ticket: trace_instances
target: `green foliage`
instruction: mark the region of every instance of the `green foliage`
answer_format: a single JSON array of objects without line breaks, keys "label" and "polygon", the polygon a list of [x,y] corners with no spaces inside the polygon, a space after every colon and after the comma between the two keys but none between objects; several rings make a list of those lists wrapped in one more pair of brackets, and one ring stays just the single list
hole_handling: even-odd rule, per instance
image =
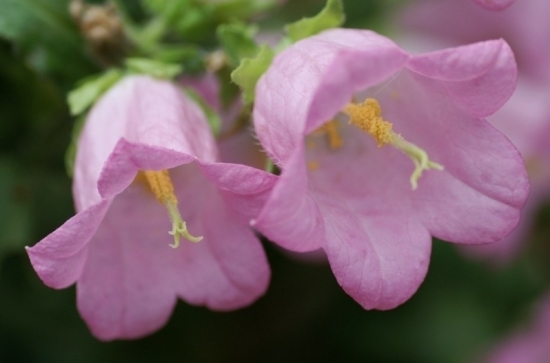
[{"label": "green foliage", "polygon": [[22,181],[22,179],[13,160],[2,158],[0,160],[0,193],[0,262],[5,253],[18,249],[22,249],[25,244],[29,243],[30,237],[29,221],[30,217],[29,194],[28,188]]},{"label": "green foliage", "polygon": [[93,105],[98,98],[122,77],[122,72],[117,69],[112,69],[99,75],[89,77],[82,81],[77,88],[69,92],[67,99],[70,109],[71,115],[75,116],[80,114]]},{"label": "green foliage", "polygon": [[309,37],[328,29],[341,26],[345,22],[345,17],[342,0],[328,0],[326,5],[320,13],[313,17],[309,18],[304,18],[294,23],[287,25],[285,29],[291,41],[295,42],[301,39]]},{"label": "green foliage", "polygon": [[232,63],[238,65],[243,58],[249,58],[258,53],[259,48],[254,39],[254,37],[258,31],[257,26],[249,25],[242,23],[232,23],[230,24],[223,24],[218,27],[217,31],[217,35],[223,48],[224,48]]},{"label": "green foliage", "polygon": [[128,58],[125,62],[126,67],[131,73],[146,74],[152,76],[156,78],[167,79],[171,79],[175,77],[180,74],[183,70],[182,66],[178,64],[167,63],[155,60],[143,58]]},{"label": "green foliage", "polygon": [[159,40],[162,35],[173,33],[179,37],[190,41],[213,42],[215,34],[213,31],[219,25],[231,21],[248,19],[271,8],[278,3],[273,0],[236,0],[214,1],[192,0],[173,0],[169,1],[161,0],[143,0],[144,5],[147,9],[156,19],[150,24]]},{"label": "green foliage", "polygon": [[233,71],[231,75],[233,82],[240,86],[243,92],[244,101],[249,104],[253,102],[255,97],[255,90],[256,84],[259,79],[268,68],[270,65],[274,56],[272,49],[264,45],[260,49],[255,58],[244,58],[238,68]]},{"label": "green foliage", "polygon": [[0,0],[0,36],[5,38],[15,43],[19,52],[24,55],[31,66],[40,72],[53,73],[60,77],[69,81],[80,77],[92,68],[90,62],[85,58],[82,44],[76,28],[69,17],[68,10],[68,2],[64,0]]}]

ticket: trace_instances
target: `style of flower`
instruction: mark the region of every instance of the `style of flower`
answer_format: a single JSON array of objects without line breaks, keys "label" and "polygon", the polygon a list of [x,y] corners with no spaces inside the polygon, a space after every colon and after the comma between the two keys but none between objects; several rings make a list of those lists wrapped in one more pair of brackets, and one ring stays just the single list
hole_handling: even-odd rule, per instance
[{"label": "style of flower", "polygon": [[92,109],[80,137],[75,168],[73,191],[77,214],[35,246],[27,249],[32,265],[45,284],[56,289],[64,288],[76,283],[78,310],[95,336],[103,340],[137,338],[153,332],[166,323],[179,297],[191,304],[202,305],[215,310],[231,310],[248,305],[265,292],[270,276],[270,270],[261,244],[249,226],[249,220],[258,213],[276,178],[260,170],[240,165],[218,163],[216,146],[202,111],[172,83],[143,76],[131,76],[118,83],[102,97]]},{"label": "style of flower", "polygon": [[267,202],[253,225],[271,240],[290,250],[307,251],[323,248],[338,282],[364,308],[391,309],[405,301],[418,289],[428,269],[432,235],[451,242],[474,244],[497,241],[505,236],[517,225],[520,211],[529,191],[526,172],[518,151],[504,136],[483,119],[500,108],[512,94],[516,81],[516,65],[508,44],[501,40],[491,41],[414,56],[408,54],[388,39],[370,31],[335,29],[298,42],[278,55],[257,84],[254,114],[255,128],[262,146],[283,171]]}]

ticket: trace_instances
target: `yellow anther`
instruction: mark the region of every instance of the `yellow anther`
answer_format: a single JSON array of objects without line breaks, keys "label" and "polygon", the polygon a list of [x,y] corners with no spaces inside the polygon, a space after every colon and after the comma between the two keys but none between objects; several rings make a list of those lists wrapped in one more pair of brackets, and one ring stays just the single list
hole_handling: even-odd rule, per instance
[{"label": "yellow anther", "polygon": [[327,134],[328,139],[330,148],[333,149],[337,149],[343,146],[343,141],[338,130],[338,125],[336,121],[332,120],[327,123],[321,127]]},{"label": "yellow anther", "polygon": [[162,170],[158,171],[143,171],[143,175],[144,175],[151,190],[157,199],[163,204],[169,202],[173,203],[177,205],[177,199],[174,193],[174,189],[168,170]]},{"label": "yellow anther", "polygon": [[307,164],[308,169],[312,171],[318,170],[319,168],[319,163],[316,161],[309,161]]},{"label": "yellow anther", "polygon": [[372,136],[376,141],[379,147],[389,144],[398,149],[410,157],[415,165],[415,169],[411,175],[410,180],[411,186],[414,191],[418,186],[418,180],[421,176],[424,170],[434,169],[437,170],[443,170],[443,166],[430,160],[425,150],[410,142],[394,132],[392,123],[383,119],[381,115],[381,107],[376,99],[368,98],[361,104],[349,103],[343,111],[349,116],[349,123],[354,125]]},{"label": "yellow anther", "polygon": [[163,170],[159,171],[143,171],[142,174],[145,178],[150,189],[158,201],[162,203],[167,208],[170,219],[172,223],[172,230],[168,233],[174,236],[174,243],[169,245],[170,247],[177,248],[180,243],[180,238],[183,237],[192,242],[198,242],[202,240],[203,236],[195,237],[190,234],[187,229],[186,222],[182,219],[177,206],[178,202],[168,170]]},{"label": "yellow anther", "polygon": [[[339,132],[338,128],[338,124],[336,120],[332,120],[316,129],[312,134],[315,135],[326,135],[328,138],[329,147],[332,149],[337,149],[343,146],[343,140]],[[313,149],[315,148],[315,145],[310,145],[314,147],[311,147],[308,143],[308,148]]]},{"label": "yellow anther", "polygon": [[368,98],[361,104],[350,103],[345,107],[344,112],[349,115],[349,123],[353,124],[373,137],[376,141],[379,147],[393,142],[394,134],[392,130],[394,125],[381,117],[381,109],[379,103],[374,99]]}]

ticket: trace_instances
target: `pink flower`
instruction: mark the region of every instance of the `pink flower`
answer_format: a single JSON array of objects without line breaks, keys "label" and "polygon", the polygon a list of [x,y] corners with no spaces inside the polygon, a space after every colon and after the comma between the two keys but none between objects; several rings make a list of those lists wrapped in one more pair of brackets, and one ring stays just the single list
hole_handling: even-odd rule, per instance
[{"label": "pink flower", "polygon": [[550,1],[544,0],[531,0],[521,1],[517,4],[501,12],[489,12],[466,0],[418,0],[410,2],[399,15],[396,20],[397,25],[403,33],[408,34],[413,32],[434,39],[438,39],[448,46],[453,46],[491,39],[504,38],[512,48],[517,59],[519,72],[524,76],[537,80],[550,81],[550,73],[548,65],[550,58],[550,47],[542,46],[550,40],[550,23],[547,16],[550,12]]},{"label": "pink flower", "polygon": [[248,225],[250,219],[257,214],[276,177],[259,170],[240,165],[216,163],[217,151],[202,111],[171,83],[142,76],[132,76],[118,83],[101,98],[90,112],[79,142],[73,189],[77,214],[63,225],[36,245],[27,250],[33,267],[46,285],[59,289],[77,283],[77,307],[94,335],[103,340],[137,338],[153,332],[166,323],[179,297],[192,304],[203,305],[215,310],[230,310],[248,305],[264,293],[268,284],[270,272],[261,244]]},{"label": "pink flower", "polygon": [[550,145],[547,141],[550,130],[550,106],[548,102],[550,98],[550,47],[540,46],[550,40],[550,24],[547,20],[546,14],[550,13],[550,2],[546,0],[529,0],[502,12],[490,13],[462,0],[418,0],[410,4],[398,17],[398,24],[408,40],[408,49],[433,48],[434,44],[445,46],[502,37],[509,43],[514,52],[519,64],[518,88],[508,103],[487,120],[506,135],[520,151],[527,164],[531,186],[531,192],[526,205],[522,212],[521,222],[517,229],[499,243],[465,248],[462,250],[470,255],[486,259],[495,264],[506,264],[515,259],[527,240],[535,216],[541,201],[550,196]]},{"label": "pink flower", "polygon": [[491,41],[412,57],[388,39],[369,31],[337,29],[300,41],[279,54],[257,85],[254,115],[255,129],[264,148],[282,169],[282,175],[254,225],[271,240],[290,250],[308,251],[323,247],[340,286],[365,308],[390,309],[406,301],[417,289],[427,272],[431,247],[431,235],[453,242],[472,244],[491,242],[501,239],[515,227],[528,192],[526,174],[520,155],[510,142],[482,118],[497,111],[510,96],[515,86],[516,68],[510,49],[504,41]]},{"label": "pink flower", "polygon": [[547,140],[550,133],[550,87],[534,83],[525,78],[520,78],[517,90],[509,101],[498,111],[486,119],[506,135],[519,150],[526,162],[530,183],[530,194],[522,211],[519,225],[512,233],[498,243],[468,247],[461,250],[472,257],[485,259],[495,265],[502,266],[515,260],[527,241],[540,205],[550,194],[550,144]]},{"label": "pink flower", "polygon": [[501,10],[505,9],[513,3],[516,1],[514,0],[472,0],[474,1],[486,9],[491,10]]},{"label": "pink flower", "polygon": [[243,116],[243,106],[239,99],[233,103],[225,107],[220,103],[220,83],[215,74],[207,73],[199,77],[186,77],[181,79],[180,82],[183,86],[192,88],[221,118],[221,128],[217,143],[220,153],[220,160],[224,162],[243,164],[264,170],[266,163],[266,158],[253,134],[249,119]]},{"label": "pink flower", "polygon": [[550,296],[547,296],[544,300],[539,303],[530,326],[524,328],[514,333],[499,343],[483,362],[490,363],[542,363],[547,362],[550,355],[550,346],[548,342],[550,339]]}]

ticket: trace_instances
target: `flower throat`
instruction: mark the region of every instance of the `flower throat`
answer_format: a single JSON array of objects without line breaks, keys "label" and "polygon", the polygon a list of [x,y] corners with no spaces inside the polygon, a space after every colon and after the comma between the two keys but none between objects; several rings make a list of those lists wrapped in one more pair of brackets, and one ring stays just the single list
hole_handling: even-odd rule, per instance
[{"label": "flower throat", "polygon": [[141,172],[147,182],[148,186],[158,201],[166,207],[172,224],[172,230],[168,233],[174,236],[174,243],[169,245],[170,247],[177,248],[180,243],[180,238],[183,237],[192,242],[198,242],[202,240],[203,236],[196,237],[191,235],[187,229],[186,222],[182,219],[177,206],[178,202],[168,170],[163,170],[159,171],[143,171]]},{"label": "flower throat", "polygon": [[[444,166],[430,160],[426,151],[414,144],[404,139],[401,135],[394,132],[392,123],[382,118],[381,113],[381,108],[377,100],[368,97],[363,103],[350,103],[344,107],[343,113],[349,116],[349,123],[357,127],[374,138],[379,148],[388,144],[408,155],[416,166],[410,178],[410,183],[413,190],[416,190],[418,186],[418,180],[422,175],[423,171],[432,169],[437,170],[443,170]],[[329,147],[332,149],[339,149],[343,144],[343,140],[337,128],[338,125],[336,121],[330,121],[318,129],[318,132],[325,134],[328,138]],[[317,164],[313,164],[309,166],[311,170],[318,168]]]}]

